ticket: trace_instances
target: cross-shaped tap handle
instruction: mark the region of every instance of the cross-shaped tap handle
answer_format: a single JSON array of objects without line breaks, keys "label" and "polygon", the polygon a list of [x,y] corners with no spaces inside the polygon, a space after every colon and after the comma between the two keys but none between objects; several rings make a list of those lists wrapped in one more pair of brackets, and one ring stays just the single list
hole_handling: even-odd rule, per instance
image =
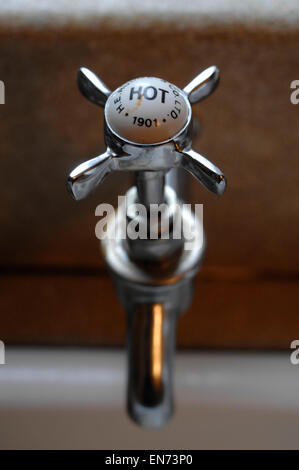
[{"label": "cross-shaped tap handle", "polygon": [[182,90],[176,86],[162,79],[154,77],[144,77],[131,80],[112,92],[107,87],[95,74],[86,68],[80,68],[78,72],[78,86],[83,95],[92,102],[104,107],[105,119],[104,135],[107,148],[106,152],[81,164],[72,171],[68,178],[68,188],[75,199],[79,200],[84,198],[114,170],[151,171],[167,171],[172,168],[181,166],[194,176],[206,188],[216,194],[222,194],[226,185],[226,180],[222,172],[211,162],[191,148],[191,127],[192,111],[191,106],[206,98],[215,90],[219,81],[219,69],[215,66],[211,66],[199,74]]}]

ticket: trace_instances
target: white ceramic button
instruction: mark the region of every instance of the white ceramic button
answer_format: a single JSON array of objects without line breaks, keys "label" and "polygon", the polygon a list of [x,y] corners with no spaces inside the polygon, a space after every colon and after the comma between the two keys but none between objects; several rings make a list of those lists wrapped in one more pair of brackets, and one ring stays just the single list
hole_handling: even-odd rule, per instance
[{"label": "white ceramic button", "polygon": [[186,125],[191,116],[190,106],[186,96],[181,90],[174,85],[162,79],[153,77],[142,77],[130,81],[114,91],[108,98],[105,108],[105,113],[106,121],[111,130],[118,136],[123,139],[130,142],[142,144],[152,144],[166,141],[177,135]]}]

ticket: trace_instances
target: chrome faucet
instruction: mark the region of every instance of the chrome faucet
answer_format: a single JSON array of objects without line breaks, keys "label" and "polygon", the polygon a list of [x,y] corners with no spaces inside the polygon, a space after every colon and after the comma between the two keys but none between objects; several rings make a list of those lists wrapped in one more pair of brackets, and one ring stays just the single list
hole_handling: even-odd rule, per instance
[{"label": "chrome faucet", "polygon": [[[165,183],[165,175],[170,169],[182,167],[194,176],[205,188],[219,195],[223,193],[226,183],[224,175],[215,165],[192,149],[192,114],[191,105],[198,103],[214,91],[219,81],[219,71],[216,66],[211,66],[198,75],[182,90],[167,81],[154,77],[144,77],[131,80],[112,92],[107,87],[94,73],[84,67],[78,71],[78,87],[87,99],[104,108],[105,117],[104,136],[107,149],[103,154],[81,164],[71,172],[68,178],[68,187],[75,200],[83,199],[112,172],[132,170],[136,173],[136,185],[127,192],[125,202],[118,209],[116,218],[107,221],[107,232],[113,228],[115,236],[105,238],[101,241],[102,253],[114,279],[118,298],[128,314],[128,410],[131,417],[139,424],[149,427],[159,427],[166,423],[172,414],[173,408],[172,379],[172,358],[174,353],[177,317],[188,308],[193,296],[193,282],[202,260],[205,248],[202,221],[179,200],[175,191]],[[128,228],[133,224],[137,232],[143,227],[143,236],[122,237],[123,227]],[[192,249],[187,249],[185,233],[192,233]],[[152,207],[161,209],[157,218],[153,220],[149,215]],[[177,219],[182,223],[177,231]],[[139,210],[141,206],[146,209],[145,213]]]}]

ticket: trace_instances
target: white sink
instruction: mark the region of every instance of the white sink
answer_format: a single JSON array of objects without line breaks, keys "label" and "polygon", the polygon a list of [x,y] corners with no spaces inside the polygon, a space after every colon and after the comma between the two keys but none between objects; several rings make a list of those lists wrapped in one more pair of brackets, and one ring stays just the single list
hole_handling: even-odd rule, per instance
[{"label": "white sink", "polygon": [[6,364],[0,366],[0,449],[7,449],[247,449],[299,449],[299,366],[291,365],[288,353],[261,353],[221,352],[177,353],[175,367],[175,386],[176,412],[170,424],[162,430],[143,430],[130,421],[125,412],[126,357],[124,352],[91,349],[23,348],[6,348]]}]

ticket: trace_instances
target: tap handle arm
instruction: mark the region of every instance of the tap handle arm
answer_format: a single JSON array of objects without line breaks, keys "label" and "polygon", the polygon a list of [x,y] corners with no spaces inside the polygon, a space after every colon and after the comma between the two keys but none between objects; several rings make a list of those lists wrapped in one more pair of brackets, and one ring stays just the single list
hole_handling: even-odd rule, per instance
[{"label": "tap handle arm", "polygon": [[210,66],[199,74],[187,85],[184,88],[185,93],[187,93],[189,101],[192,105],[197,103],[201,101],[207,97],[214,92],[218,85],[220,78],[220,74],[219,69],[215,66]]},{"label": "tap handle arm", "polygon": [[101,184],[111,171],[111,161],[114,155],[108,147],[106,152],[77,166],[69,175],[67,181],[67,186],[69,191],[75,200],[81,200],[88,196],[94,189],[97,185]]},{"label": "tap handle arm", "polygon": [[213,193],[218,195],[222,195],[225,189],[226,185],[226,179],[224,175],[221,170],[206,158],[193,150],[191,149],[181,151],[182,158],[181,162],[181,166],[191,174],[208,190]]},{"label": "tap handle arm", "polygon": [[78,87],[81,92],[83,96],[93,103],[98,105],[104,107],[109,96],[111,92],[109,89],[95,73],[84,67],[82,67],[78,70],[77,79]]}]

